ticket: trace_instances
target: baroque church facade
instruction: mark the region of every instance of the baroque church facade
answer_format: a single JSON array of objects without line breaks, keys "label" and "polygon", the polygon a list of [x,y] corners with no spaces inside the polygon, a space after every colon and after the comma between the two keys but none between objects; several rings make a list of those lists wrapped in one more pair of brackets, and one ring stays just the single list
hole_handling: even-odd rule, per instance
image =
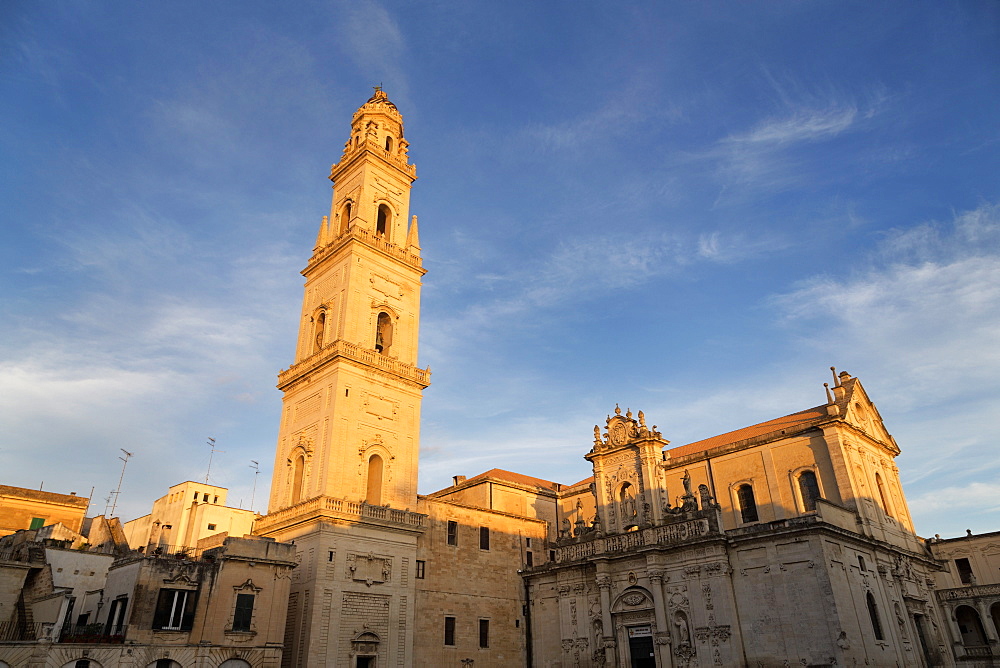
[{"label": "baroque church facade", "polygon": [[934,590],[945,569],[915,533],[894,461],[900,451],[857,377],[837,372],[824,404],[699,442],[673,448],[645,415],[616,407],[581,452],[593,465],[593,476],[570,486],[497,469],[469,478],[457,475],[452,486],[426,496],[417,495],[421,395],[431,374],[417,365],[422,265],[417,219],[409,214],[409,193],[417,172],[408,158],[401,113],[380,88],[354,115],[342,156],[332,168],[333,197],[308,264],[295,360],[278,378],[284,396],[268,515],[257,522],[255,533],[295,546],[298,566],[293,570],[282,665],[369,668],[395,666],[536,666],[541,668],[714,666],[955,665],[960,628],[943,614]]}]

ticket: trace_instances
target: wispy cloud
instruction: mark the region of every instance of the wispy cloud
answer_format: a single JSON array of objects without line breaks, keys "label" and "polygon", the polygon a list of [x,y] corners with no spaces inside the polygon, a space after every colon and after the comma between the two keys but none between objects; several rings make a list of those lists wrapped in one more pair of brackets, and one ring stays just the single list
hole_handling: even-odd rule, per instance
[{"label": "wispy cloud", "polygon": [[384,81],[385,86],[392,91],[393,100],[404,100],[410,97],[403,66],[403,57],[406,47],[404,36],[399,24],[387,9],[374,0],[363,0],[356,3],[345,4],[346,18],[339,33],[350,48],[344,50],[368,77],[382,77],[375,80],[376,84]]},{"label": "wispy cloud", "polygon": [[732,135],[722,140],[723,145],[740,146],[755,146],[760,147],[785,145],[792,143],[817,141],[833,137],[849,129],[854,123],[859,112],[855,106],[839,107],[835,106],[822,109],[803,109],[795,111],[789,116],[766,119],[747,133]]}]

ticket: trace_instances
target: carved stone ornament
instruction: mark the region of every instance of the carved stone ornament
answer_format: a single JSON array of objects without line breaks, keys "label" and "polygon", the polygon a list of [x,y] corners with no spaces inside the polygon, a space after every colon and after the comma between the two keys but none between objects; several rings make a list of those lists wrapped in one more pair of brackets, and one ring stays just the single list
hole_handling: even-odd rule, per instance
[{"label": "carved stone ornament", "polygon": [[642,604],[646,601],[646,597],[642,593],[638,592],[633,592],[622,597],[622,600],[625,605],[632,606],[637,606]]},{"label": "carved stone ornament", "polygon": [[389,581],[391,577],[391,567],[392,561],[391,557],[376,556],[372,552],[366,555],[362,554],[349,553],[347,559],[347,576],[354,581],[364,582],[369,588],[374,584],[381,584]]}]

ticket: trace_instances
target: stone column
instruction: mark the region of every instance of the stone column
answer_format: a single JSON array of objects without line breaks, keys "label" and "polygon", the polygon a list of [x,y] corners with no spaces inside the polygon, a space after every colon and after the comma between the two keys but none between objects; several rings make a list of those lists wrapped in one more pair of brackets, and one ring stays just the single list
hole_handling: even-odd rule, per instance
[{"label": "stone column", "polygon": [[670,632],[667,619],[662,586],[664,579],[664,571],[660,569],[650,569],[648,573],[654,600],[654,609],[656,626],[657,630],[654,635],[654,644],[658,659],[658,665],[664,668],[668,668],[672,665],[670,649]]},{"label": "stone column", "polygon": [[980,621],[984,631],[987,644],[992,645],[996,645],[998,641],[994,625],[985,600],[980,598],[975,603],[975,607],[980,617]]},{"label": "stone column", "polygon": [[603,632],[601,640],[605,655],[605,668],[613,668],[617,667],[615,632],[612,622],[610,590],[612,581],[610,575],[599,573],[597,577],[597,583],[600,590],[601,613]]}]

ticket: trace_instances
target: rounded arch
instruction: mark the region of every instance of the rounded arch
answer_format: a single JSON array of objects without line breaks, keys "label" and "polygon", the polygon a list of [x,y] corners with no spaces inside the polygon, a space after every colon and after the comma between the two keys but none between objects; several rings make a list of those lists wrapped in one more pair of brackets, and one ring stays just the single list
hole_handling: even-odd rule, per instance
[{"label": "rounded arch", "polygon": [[292,454],[291,461],[292,465],[291,476],[290,505],[294,505],[298,503],[302,500],[302,492],[305,473],[306,453],[302,448],[298,448]]},{"label": "rounded arch", "polygon": [[876,470],[875,475],[875,482],[881,504],[886,516],[892,518],[893,514],[886,491],[884,482],[880,472]]},{"label": "rounded arch", "polygon": [[354,205],[352,200],[348,198],[341,207],[339,215],[339,222],[338,233],[342,234],[350,228]]},{"label": "rounded arch", "polygon": [[790,471],[790,477],[794,494],[800,512],[814,512],[816,508],[816,501],[824,497],[818,472],[815,466],[804,466]]},{"label": "rounded arch", "polygon": [[319,308],[314,312],[313,319],[314,330],[313,343],[313,353],[317,352],[323,348],[325,341],[327,322],[327,310],[324,306]]},{"label": "rounded arch", "polygon": [[759,521],[759,515],[754,487],[752,480],[742,480],[730,484],[730,494],[736,519],[739,524],[749,524]]},{"label": "rounded arch", "polygon": [[381,305],[375,308],[375,342],[374,349],[384,355],[388,355],[393,343],[395,324],[398,318],[394,311],[385,305]]},{"label": "rounded arch", "polygon": [[637,487],[628,481],[624,481],[617,489],[616,496],[619,504],[621,523],[621,528],[625,530],[638,525],[639,520],[637,500]]},{"label": "rounded arch", "polygon": [[973,607],[966,605],[961,605],[955,608],[954,614],[955,620],[958,625],[962,640],[963,647],[974,647],[985,646],[987,643],[985,630],[983,626],[978,612]]},{"label": "rounded arch", "polygon": [[385,150],[391,153],[393,149],[393,139],[391,135],[387,135],[385,141]]},{"label": "rounded arch", "polygon": [[867,591],[866,594],[866,602],[873,630],[876,640],[884,640],[884,633],[876,601],[871,591]]},{"label": "rounded arch", "polygon": [[102,664],[93,659],[87,658],[78,658],[80,659],[75,659],[63,664],[62,668],[103,668]]},{"label": "rounded arch", "polygon": [[365,502],[371,505],[382,505],[382,493],[384,469],[385,463],[381,455],[376,452],[372,454],[368,457],[368,461],[366,483],[366,493]]},{"label": "rounded arch", "polygon": [[377,236],[384,237],[386,241],[390,241],[390,231],[393,219],[393,212],[387,203],[383,202],[378,205],[375,232]]},{"label": "rounded arch", "polygon": [[219,668],[252,668],[250,663],[241,658],[235,657],[226,660],[219,664]]},{"label": "rounded arch", "polygon": [[167,658],[162,658],[148,664],[145,668],[183,668],[183,666],[178,662],[174,660]]},{"label": "rounded arch", "polygon": [[617,613],[635,611],[641,611],[653,608],[653,597],[650,591],[640,586],[631,586],[624,590],[613,602],[611,608],[612,613]]}]

